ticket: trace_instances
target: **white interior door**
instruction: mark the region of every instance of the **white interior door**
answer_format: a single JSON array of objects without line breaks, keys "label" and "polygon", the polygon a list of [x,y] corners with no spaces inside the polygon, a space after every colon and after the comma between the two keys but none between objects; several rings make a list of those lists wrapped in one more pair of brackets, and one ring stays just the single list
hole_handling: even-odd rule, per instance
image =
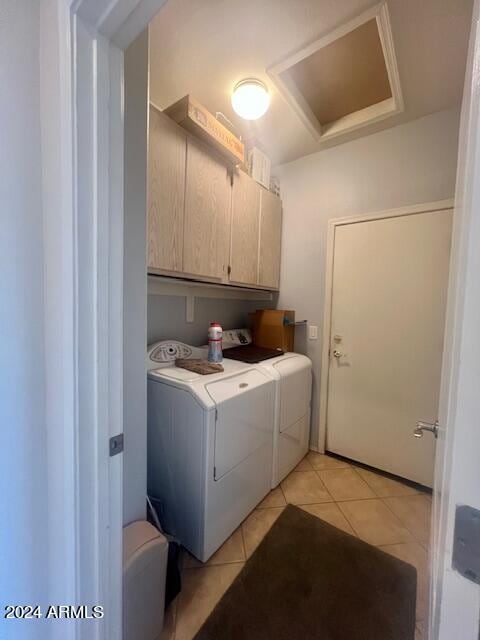
[{"label": "white interior door", "polygon": [[448,209],[342,224],[335,228],[327,418],[327,450],[429,486],[433,484],[435,439],[429,434],[417,439],[412,434],[418,420],[434,423],[437,419],[451,236],[452,210]]},{"label": "white interior door", "polygon": [[[472,26],[463,100],[460,132],[454,230],[453,234],[451,276],[450,281],[439,419],[440,424],[437,451],[434,498],[431,615],[428,639],[433,640],[478,640],[480,633],[480,585],[452,567],[454,540],[459,537],[455,527],[457,505],[468,505],[480,511],[480,466],[479,462],[480,436],[479,422],[480,408],[480,255],[479,247],[480,229],[480,78],[480,3],[476,0],[473,9]],[[478,557],[478,537],[471,537],[471,558]],[[478,574],[478,570],[473,564],[472,569]]]}]

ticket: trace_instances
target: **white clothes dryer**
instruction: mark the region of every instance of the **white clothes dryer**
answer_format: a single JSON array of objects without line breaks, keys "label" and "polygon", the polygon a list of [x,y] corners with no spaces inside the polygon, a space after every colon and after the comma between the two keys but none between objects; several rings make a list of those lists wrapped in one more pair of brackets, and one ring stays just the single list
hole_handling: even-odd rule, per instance
[{"label": "white clothes dryer", "polygon": [[[272,489],[276,487],[295,467],[306,454],[309,448],[311,407],[312,373],[312,364],[309,358],[298,353],[288,352],[276,356],[274,349],[269,357],[258,361],[254,366],[268,373],[275,382],[275,423],[273,445]],[[225,331],[224,354],[229,355],[228,347],[235,347],[235,357],[241,357],[244,349],[245,359],[252,363],[256,358],[259,349],[253,346],[249,347],[251,340],[250,332],[246,329]]]},{"label": "white clothes dryer", "polygon": [[309,448],[311,408],[312,364],[307,356],[287,351],[285,354],[260,362],[257,366],[267,371],[275,381],[275,424],[273,446],[272,488],[276,487],[297,465],[307,453]]}]

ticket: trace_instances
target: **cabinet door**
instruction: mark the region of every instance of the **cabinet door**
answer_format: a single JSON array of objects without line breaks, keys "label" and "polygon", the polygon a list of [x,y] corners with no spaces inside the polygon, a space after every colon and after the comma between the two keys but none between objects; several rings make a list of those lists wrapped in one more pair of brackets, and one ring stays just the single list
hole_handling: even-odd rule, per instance
[{"label": "cabinet door", "polygon": [[260,187],[255,181],[242,171],[237,171],[234,176],[232,199],[232,226],[231,233],[230,280],[237,283],[244,284],[256,285],[258,276],[258,252],[259,230],[260,196]]},{"label": "cabinet door", "polygon": [[184,196],[185,186],[186,137],[172,125],[154,108],[150,106],[148,172],[148,267],[173,271],[182,271],[183,265]]},{"label": "cabinet door", "polygon": [[281,200],[271,192],[261,189],[260,225],[259,271],[258,283],[263,286],[279,289],[280,271],[281,241],[282,213]]},{"label": "cabinet door", "polygon": [[227,273],[229,243],[231,196],[231,182],[226,166],[200,144],[189,138],[187,144],[187,159],[185,205],[183,260],[183,273],[221,279]]}]

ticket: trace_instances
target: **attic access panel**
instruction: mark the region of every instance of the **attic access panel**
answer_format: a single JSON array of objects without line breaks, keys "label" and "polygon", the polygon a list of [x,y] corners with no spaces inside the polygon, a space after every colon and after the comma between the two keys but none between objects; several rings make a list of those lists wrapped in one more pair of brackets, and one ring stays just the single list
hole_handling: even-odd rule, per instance
[{"label": "attic access panel", "polygon": [[372,19],[298,62],[285,71],[296,85],[321,125],[328,124],[352,113],[392,97],[392,93],[376,20]]},{"label": "attic access panel", "polygon": [[387,7],[384,2],[292,55],[267,71],[277,86],[317,141],[339,135],[394,115],[404,110]]}]

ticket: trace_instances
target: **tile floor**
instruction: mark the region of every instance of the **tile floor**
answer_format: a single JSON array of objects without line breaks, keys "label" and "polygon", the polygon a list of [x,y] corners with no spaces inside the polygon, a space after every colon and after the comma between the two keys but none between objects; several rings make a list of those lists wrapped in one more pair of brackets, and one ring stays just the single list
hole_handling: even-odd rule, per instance
[{"label": "tile floor", "polygon": [[287,503],[295,504],[316,516],[415,566],[418,572],[417,603],[417,627],[416,640],[427,640],[423,622],[427,619],[428,597],[428,551],[431,504],[430,496],[402,483],[325,455],[310,452],[283,482],[266,497],[207,563],[203,564],[185,552],[182,591],[167,611],[165,625],[160,640],[191,640],[211,611],[280,514]]}]

